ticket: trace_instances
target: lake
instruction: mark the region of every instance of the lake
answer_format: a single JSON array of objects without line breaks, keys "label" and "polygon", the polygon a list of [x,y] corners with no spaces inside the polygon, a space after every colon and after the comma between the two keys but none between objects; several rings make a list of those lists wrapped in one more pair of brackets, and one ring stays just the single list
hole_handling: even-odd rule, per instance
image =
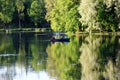
[{"label": "lake", "polygon": [[0,33],[0,80],[120,80],[120,36],[116,35],[84,35],[74,36],[70,37],[70,42],[57,42],[51,43],[50,39],[52,35],[47,33],[32,33],[19,32],[15,33],[8,34],[4,33]]}]

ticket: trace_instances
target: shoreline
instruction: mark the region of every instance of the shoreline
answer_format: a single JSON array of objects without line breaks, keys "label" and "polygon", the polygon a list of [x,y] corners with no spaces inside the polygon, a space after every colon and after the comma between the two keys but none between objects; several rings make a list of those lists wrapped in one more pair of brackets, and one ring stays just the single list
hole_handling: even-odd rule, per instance
[{"label": "shoreline", "polygon": [[79,35],[83,34],[92,35],[120,35],[120,32],[94,32],[90,33],[84,32],[78,32],[75,34]]},{"label": "shoreline", "polygon": [[9,33],[22,32],[52,32],[52,29],[48,28],[16,28],[12,29],[0,29],[0,33],[4,32],[5,33]]},{"label": "shoreline", "polygon": [[[0,33],[10,33],[23,32],[25,33],[30,32],[40,33],[44,32],[48,33],[46,32],[50,33],[54,33],[54,31],[52,29],[48,28],[16,28],[12,29],[0,29]],[[90,32],[92,33],[84,32],[80,32],[72,33],[72,35],[120,35],[120,31],[116,31],[118,32]],[[69,33],[67,34],[68,33],[63,33],[69,35]],[[62,33],[61,31],[60,33]]]}]

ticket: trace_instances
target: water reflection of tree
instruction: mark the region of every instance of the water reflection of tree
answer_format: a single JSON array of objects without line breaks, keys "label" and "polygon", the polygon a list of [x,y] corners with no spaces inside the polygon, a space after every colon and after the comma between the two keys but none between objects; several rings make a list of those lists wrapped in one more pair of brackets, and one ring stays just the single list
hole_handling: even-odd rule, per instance
[{"label": "water reflection of tree", "polygon": [[43,39],[42,41],[43,37],[38,37],[36,36],[30,43],[30,50],[32,54],[32,58],[31,63],[32,68],[36,71],[45,70],[46,68],[46,61],[47,55],[46,51],[45,51],[48,44],[48,42],[45,42]]},{"label": "water reflection of tree", "polygon": [[41,70],[42,66],[40,64],[42,63],[39,63],[40,59],[40,54],[39,56],[40,51],[39,47],[40,49],[39,45],[40,47],[39,42],[37,38],[36,40],[32,42],[30,46],[32,54],[32,58],[33,56],[31,63],[32,66],[34,70],[38,71]]},{"label": "water reflection of tree", "polygon": [[82,44],[81,48],[80,49],[81,53],[80,60],[82,67],[82,76],[81,80],[98,80],[100,75],[100,72],[99,72],[95,70],[99,68],[99,64],[97,62],[98,56],[97,52],[98,54],[98,50],[97,50],[100,46],[100,44],[101,38],[95,38],[94,40],[92,36],[87,36],[89,37],[85,38],[85,42],[83,43]]},{"label": "water reflection of tree", "polygon": [[[46,58],[47,56],[45,51],[46,49],[47,44],[48,46],[48,42],[45,42],[41,39],[43,39],[43,37],[33,36],[33,34],[31,34],[19,33],[18,42],[19,40],[18,44],[19,42],[18,49],[19,47],[18,52],[19,56],[17,58],[17,65],[20,67],[22,67],[26,69],[26,73],[28,71],[31,66],[31,69],[35,71],[39,71],[45,69],[46,65]],[[47,38],[45,35],[45,39]]]},{"label": "water reflection of tree", "polygon": [[79,52],[79,45],[80,47],[79,40],[77,38],[73,38],[68,44],[62,43],[56,43],[48,46],[47,51],[48,55],[47,70],[51,75],[51,76],[55,76],[53,77],[57,76],[57,80],[79,80],[81,76],[80,69],[81,67],[79,61],[78,61],[80,53]]},{"label": "water reflection of tree", "polygon": [[[120,69],[120,64],[119,66],[120,62],[120,50],[119,52],[120,47],[119,49],[120,44],[118,40],[119,40],[119,36],[115,36],[113,37],[109,37],[108,44],[107,43],[106,49],[109,49],[107,51],[108,56],[107,54],[108,58],[108,62],[106,66],[105,64],[106,73],[105,71],[104,76],[110,80],[119,80],[120,78],[120,73],[119,75],[120,71],[119,73]],[[102,53],[105,54],[106,52]]]},{"label": "water reflection of tree", "polygon": [[25,69],[27,74],[28,70],[28,65],[29,67],[28,63],[28,59],[26,57],[27,54],[26,49],[26,42],[25,44],[26,41],[24,37],[26,35],[23,35],[20,31],[20,33],[15,36],[19,35],[18,36],[17,40],[18,42],[18,47],[17,45],[18,50],[17,48],[18,52],[17,60],[16,64],[18,68],[19,67],[21,70],[21,74],[22,72],[22,70]]},{"label": "water reflection of tree", "polygon": [[[11,54],[15,53],[15,51],[13,45],[12,39],[10,35],[5,34],[1,34],[3,35],[0,35],[0,52],[1,54],[5,53],[9,54],[7,53],[13,53]],[[13,50],[14,50],[14,51],[13,52]]]},{"label": "water reflection of tree", "polygon": [[[39,71],[44,69],[45,71],[46,67],[46,56],[47,58],[46,52],[46,48],[48,44],[48,42],[40,41],[44,38],[43,37],[39,38],[38,37],[34,37],[33,34],[20,33],[16,33],[11,35],[7,34],[3,34],[1,35],[0,33],[0,45],[1,43],[0,48],[0,55],[3,54],[17,54],[14,56],[0,56],[0,65],[1,63],[0,67],[3,67],[1,68],[0,69],[3,69],[4,67],[8,70],[2,72],[4,73],[0,75],[0,80],[1,78],[5,80],[8,80],[6,79],[11,80],[12,80],[15,75],[17,74],[17,75],[21,75],[23,70],[25,70],[27,75],[28,71],[34,70],[35,71]],[[15,72],[17,72],[16,68],[18,68],[22,71],[18,74],[18,73]],[[46,40],[46,37],[45,38]]]},{"label": "water reflection of tree", "polygon": [[12,58],[9,56],[4,56],[2,55],[9,54],[15,54],[16,52],[14,48],[11,36],[6,34],[1,34],[0,37],[1,37],[0,40],[0,56],[1,54],[0,59],[0,63],[6,65],[10,62],[13,62],[14,64],[15,60],[14,62],[15,56],[12,56]]},{"label": "water reflection of tree", "polygon": [[6,71],[3,71],[5,72],[0,75],[0,80],[2,77],[2,80],[12,80],[14,75],[15,75],[14,67],[15,68],[14,66],[13,66],[16,61],[15,62],[16,56],[7,56],[7,54],[16,54],[16,51],[13,45],[13,38],[12,40],[11,35],[3,33],[1,33],[0,36],[0,56],[1,54],[0,59],[1,68],[3,68],[3,65],[5,67],[6,65]]},{"label": "water reflection of tree", "polygon": [[116,56],[117,52],[116,47],[117,49],[117,43],[115,42],[118,42],[116,38],[117,37],[105,36],[101,36],[103,37],[97,36],[93,36],[89,35],[91,36],[86,37],[84,42],[80,48],[81,56],[80,55],[80,60],[82,67],[82,76],[81,80],[107,80],[105,79],[112,80],[117,80],[117,77],[115,76],[117,72],[117,71],[115,70],[119,68],[116,66],[116,58],[117,60]]}]

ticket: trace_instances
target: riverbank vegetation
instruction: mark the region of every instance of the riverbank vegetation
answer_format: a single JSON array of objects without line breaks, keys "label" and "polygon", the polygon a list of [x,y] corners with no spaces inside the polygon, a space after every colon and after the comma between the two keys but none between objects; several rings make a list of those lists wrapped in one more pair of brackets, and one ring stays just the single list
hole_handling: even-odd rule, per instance
[{"label": "riverbank vegetation", "polygon": [[115,32],[119,31],[120,27],[120,1],[116,0],[19,0],[11,0],[13,1],[5,0],[1,0],[0,3],[0,27],[1,29],[6,28],[47,28],[49,27],[50,28],[54,31],[65,32],[73,32],[71,33],[80,32],[90,32],[90,33],[94,31],[103,32]]}]

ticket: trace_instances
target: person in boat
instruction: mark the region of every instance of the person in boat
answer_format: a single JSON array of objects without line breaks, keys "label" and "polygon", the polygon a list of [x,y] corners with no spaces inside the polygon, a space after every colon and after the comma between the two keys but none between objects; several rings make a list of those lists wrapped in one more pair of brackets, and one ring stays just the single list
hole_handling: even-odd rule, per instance
[{"label": "person in boat", "polygon": [[61,35],[57,32],[54,34],[57,36]]},{"label": "person in boat", "polygon": [[55,39],[59,39],[60,36],[59,32],[56,32],[55,35]]},{"label": "person in boat", "polygon": [[55,36],[52,36],[51,40],[55,40]]}]

